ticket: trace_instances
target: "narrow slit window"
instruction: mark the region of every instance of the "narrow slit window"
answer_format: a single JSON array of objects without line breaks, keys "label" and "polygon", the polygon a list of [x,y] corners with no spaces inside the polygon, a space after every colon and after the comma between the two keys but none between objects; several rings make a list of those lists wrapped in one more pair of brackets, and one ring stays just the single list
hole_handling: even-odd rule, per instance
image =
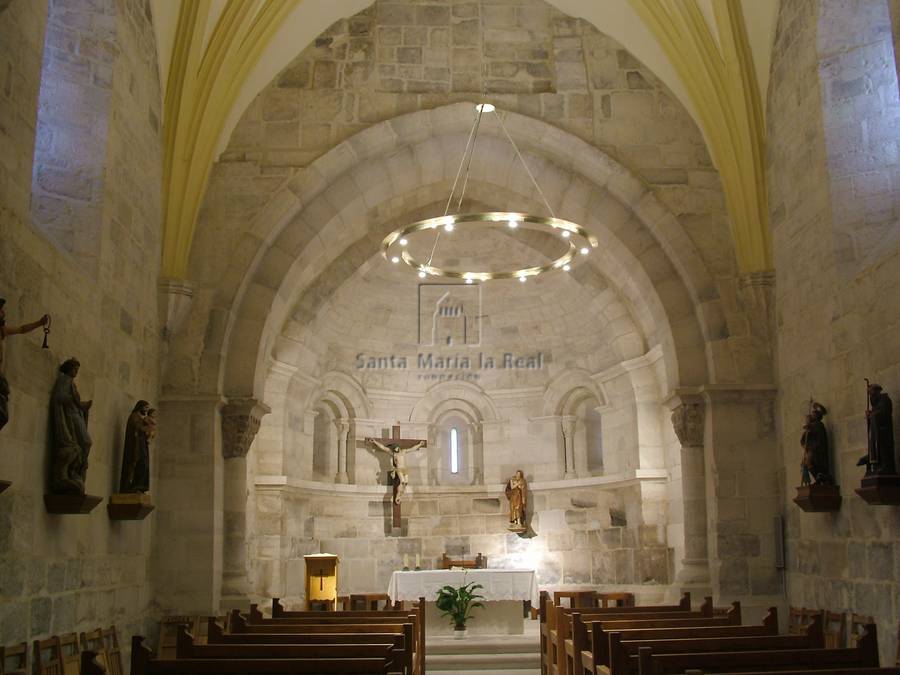
[{"label": "narrow slit window", "polygon": [[459,436],[458,431],[455,427],[450,429],[450,455],[451,473],[456,475],[459,471]]}]

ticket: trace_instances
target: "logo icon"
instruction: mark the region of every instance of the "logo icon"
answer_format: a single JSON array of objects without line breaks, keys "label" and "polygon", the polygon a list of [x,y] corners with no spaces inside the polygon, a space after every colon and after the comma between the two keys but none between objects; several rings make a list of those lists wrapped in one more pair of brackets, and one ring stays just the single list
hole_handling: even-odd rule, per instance
[{"label": "logo icon", "polygon": [[442,347],[476,347],[481,345],[481,285],[424,283],[418,285],[418,342],[419,346]]}]

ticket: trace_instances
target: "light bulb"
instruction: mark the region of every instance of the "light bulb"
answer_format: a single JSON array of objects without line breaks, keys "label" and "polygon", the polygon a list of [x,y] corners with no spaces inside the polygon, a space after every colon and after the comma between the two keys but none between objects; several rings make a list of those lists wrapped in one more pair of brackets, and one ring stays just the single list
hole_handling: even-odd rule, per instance
[{"label": "light bulb", "polygon": [[465,281],[466,284],[472,284],[473,282],[474,281],[470,278],[467,278]]},{"label": "light bulb", "polygon": [[562,233],[562,237],[564,238],[568,238],[572,235],[571,234],[568,230],[563,230]]},{"label": "light bulb", "polygon": [[519,281],[522,283],[526,282],[526,278],[524,275],[519,277]]},{"label": "light bulb", "polygon": [[391,258],[391,262],[396,264],[397,263],[400,261],[400,258],[396,256],[395,256]]},{"label": "light bulb", "polygon": [[454,227],[455,226],[451,223],[447,223],[444,227],[445,231],[449,232],[453,231]]},{"label": "light bulb", "polygon": [[512,219],[508,221],[508,227],[514,229],[518,227],[518,221]]},{"label": "light bulb", "polygon": [[408,240],[406,238],[402,238],[398,241],[401,246],[405,246],[408,244]]},{"label": "light bulb", "polygon": [[493,112],[495,109],[495,105],[488,103],[483,103],[476,105],[476,110],[483,112]]},{"label": "light bulb", "polygon": [[420,278],[424,278],[426,277],[426,273],[423,271],[419,271],[418,275]]},{"label": "light bulb", "polygon": [[564,265],[563,268],[564,271],[570,271],[571,267],[571,266],[567,264],[568,265]]},{"label": "light bulb", "polygon": [[582,255],[586,255],[589,253],[589,249],[587,247],[583,247],[579,250]]}]

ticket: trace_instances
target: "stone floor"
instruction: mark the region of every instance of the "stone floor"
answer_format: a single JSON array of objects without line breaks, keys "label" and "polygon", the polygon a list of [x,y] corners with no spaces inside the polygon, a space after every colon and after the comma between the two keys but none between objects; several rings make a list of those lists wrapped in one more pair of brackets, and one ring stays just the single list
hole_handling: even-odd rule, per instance
[{"label": "stone floor", "polygon": [[502,675],[510,673],[517,675],[540,675],[539,632],[538,621],[526,620],[524,634],[515,636],[505,635],[493,635],[481,636],[471,630],[469,636],[463,640],[441,637],[428,637],[426,652],[426,671],[432,675],[466,675],[479,670],[481,675]]}]

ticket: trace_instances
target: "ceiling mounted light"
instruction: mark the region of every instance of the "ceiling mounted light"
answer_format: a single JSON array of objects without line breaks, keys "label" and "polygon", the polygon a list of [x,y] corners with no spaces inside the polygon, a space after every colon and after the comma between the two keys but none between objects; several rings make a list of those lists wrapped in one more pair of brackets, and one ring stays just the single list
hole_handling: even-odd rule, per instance
[{"label": "ceiling mounted light", "polygon": [[[598,240],[580,225],[556,217],[553,210],[505,125],[503,119],[492,103],[481,103],[475,106],[476,114],[456,176],[442,216],[417,221],[391,232],[381,243],[384,257],[394,263],[401,261],[419,271],[419,278],[429,276],[462,279],[469,285],[475,280],[507,279],[518,278],[523,284],[528,277],[559,269],[569,270],[579,250],[583,256],[598,245]],[[502,131],[550,215],[542,216],[528,213],[500,212],[459,213],[468,183],[470,168],[482,119],[485,113],[493,113]],[[555,258],[546,264],[514,269],[476,271],[442,268],[433,263],[442,232],[451,232],[458,227],[465,230],[499,226],[505,223],[510,230],[529,229],[553,235],[561,234],[563,248]],[[400,256],[391,249],[396,245],[407,247],[411,234],[436,229],[427,260],[419,260],[405,248]],[[461,234],[453,239],[465,242]],[[454,203],[457,213],[449,213]]]}]

